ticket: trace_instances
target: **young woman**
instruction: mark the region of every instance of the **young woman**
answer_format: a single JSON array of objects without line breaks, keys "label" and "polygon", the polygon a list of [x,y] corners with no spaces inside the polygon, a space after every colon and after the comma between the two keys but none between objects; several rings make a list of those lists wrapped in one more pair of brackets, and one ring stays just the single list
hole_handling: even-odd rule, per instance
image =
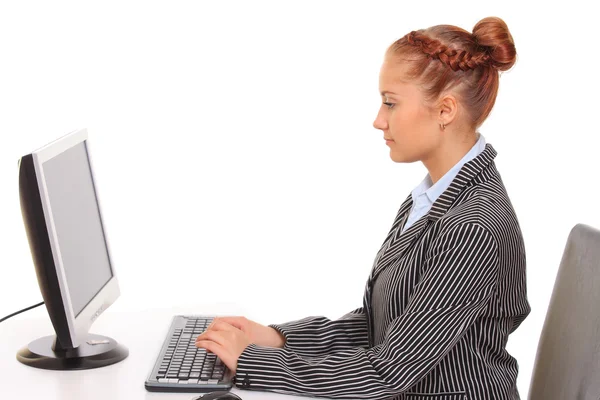
[{"label": "young woman", "polygon": [[196,345],[216,354],[236,374],[235,383],[241,388],[336,398],[363,399],[396,399],[490,400],[519,399],[516,383],[518,363],[505,349],[508,337],[531,312],[526,293],[526,258],[522,233],[509,197],[493,160],[497,153],[478,130],[494,105],[498,89],[499,72],[512,68],[516,58],[514,42],[504,21],[494,16],[478,22],[471,33],[455,26],[440,25],[411,32],[388,47],[380,73],[379,87],[383,103],[374,122],[374,128],[381,130],[394,162],[422,162],[429,173],[401,205],[390,231],[376,256],[363,299],[363,306],[336,320],[314,317],[267,327],[240,317],[220,317],[196,340]]}]

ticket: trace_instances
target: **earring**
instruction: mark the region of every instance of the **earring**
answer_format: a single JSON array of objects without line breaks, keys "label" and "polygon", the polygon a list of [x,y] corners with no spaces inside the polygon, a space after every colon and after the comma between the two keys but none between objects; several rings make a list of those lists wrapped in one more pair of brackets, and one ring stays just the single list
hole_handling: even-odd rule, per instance
[{"label": "earring", "polygon": [[440,128],[443,130],[445,130],[445,124],[444,123],[440,123]]}]

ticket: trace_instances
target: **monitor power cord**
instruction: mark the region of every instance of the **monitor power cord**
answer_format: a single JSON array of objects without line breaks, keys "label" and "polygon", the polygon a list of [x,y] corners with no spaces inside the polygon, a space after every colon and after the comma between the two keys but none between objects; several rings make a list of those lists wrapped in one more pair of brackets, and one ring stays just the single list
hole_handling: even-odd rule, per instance
[{"label": "monitor power cord", "polygon": [[40,302],[40,303],[34,305],[21,310],[11,314],[7,316],[0,319],[0,322],[2,322],[7,319],[14,316],[19,314],[25,311],[27,311],[36,307],[40,306],[44,304],[44,302]]}]

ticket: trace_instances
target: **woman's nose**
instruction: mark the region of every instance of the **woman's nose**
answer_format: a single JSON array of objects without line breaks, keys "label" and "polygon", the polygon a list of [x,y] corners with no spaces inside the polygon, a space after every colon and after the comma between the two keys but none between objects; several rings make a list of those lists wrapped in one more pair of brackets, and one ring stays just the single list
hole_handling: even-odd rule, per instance
[{"label": "woman's nose", "polygon": [[376,129],[382,130],[386,129],[386,123],[384,119],[378,114],[376,118],[373,123],[373,127]]}]

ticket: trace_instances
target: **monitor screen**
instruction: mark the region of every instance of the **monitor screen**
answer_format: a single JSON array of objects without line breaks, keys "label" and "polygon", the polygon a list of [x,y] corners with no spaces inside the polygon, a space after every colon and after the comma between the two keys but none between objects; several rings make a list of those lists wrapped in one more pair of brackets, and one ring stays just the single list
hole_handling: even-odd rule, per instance
[{"label": "monitor screen", "polygon": [[90,166],[85,142],[81,142],[43,163],[43,173],[60,250],[59,256],[62,261],[74,315],[77,316],[113,276],[106,244]]}]

